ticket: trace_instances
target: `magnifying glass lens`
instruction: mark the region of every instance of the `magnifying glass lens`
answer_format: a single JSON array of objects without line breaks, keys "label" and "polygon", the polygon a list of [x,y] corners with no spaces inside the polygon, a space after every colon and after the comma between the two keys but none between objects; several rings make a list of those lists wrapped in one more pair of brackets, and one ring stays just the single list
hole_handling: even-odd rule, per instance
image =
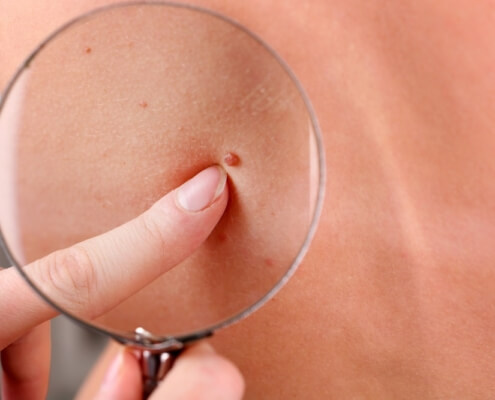
[{"label": "magnifying glass lens", "polygon": [[[0,226],[11,257],[21,268],[33,260],[114,228],[142,213],[161,197],[209,165],[219,164],[227,170],[230,200],[226,212],[209,238],[191,257],[103,315],[90,319],[75,315],[90,324],[115,332],[131,332],[140,326],[157,335],[180,335],[224,324],[252,308],[290,275],[306,248],[315,223],[322,187],[322,158],[313,114],[298,84],[283,62],[263,43],[237,24],[204,10],[180,6],[141,4],[110,8],[86,16],[64,27],[42,44],[19,71],[4,98],[0,114]],[[40,286],[32,276],[32,285]]]}]

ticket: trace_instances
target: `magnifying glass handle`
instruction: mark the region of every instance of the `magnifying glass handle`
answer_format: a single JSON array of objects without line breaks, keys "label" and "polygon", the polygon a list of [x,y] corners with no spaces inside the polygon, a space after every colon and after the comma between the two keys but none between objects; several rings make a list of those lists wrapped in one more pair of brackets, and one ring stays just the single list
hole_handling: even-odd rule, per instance
[{"label": "magnifying glass handle", "polygon": [[160,382],[171,369],[175,360],[179,354],[179,352],[161,352],[163,353],[152,352],[148,350],[140,350],[140,357],[143,382],[143,399],[147,399],[151,394]]}]

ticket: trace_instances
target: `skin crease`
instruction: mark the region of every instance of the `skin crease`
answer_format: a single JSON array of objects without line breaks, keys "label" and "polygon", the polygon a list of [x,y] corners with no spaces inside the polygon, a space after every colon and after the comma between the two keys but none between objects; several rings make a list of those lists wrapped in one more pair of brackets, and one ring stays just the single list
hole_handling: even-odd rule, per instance
[{"label": "skin crease", "polygon": [[[218,335],[213,341],[216,348],[239,366],[247,381],[247,399],[307,399],[336,398],[424,399],[457,398],[484,399],[493,397],[495,361],[494,317],[495,277],[493,240],[495,228],[495,151],[495,84],[494,11],[492,2],[446,1],[355,1],[265,2],[260,0],[251,2],[195,1],[233,17],[263,37],[288,61],[308,91],[322,125],[329,172],[325,207],[318,233],[311,249],[296,276],[276,298],[250,318]],[[26,1],[10,2],[0,1],[1,81],[5,82],[21,59],[46,34],[72,16],[107,2],[83,1],[57,4]]]}]

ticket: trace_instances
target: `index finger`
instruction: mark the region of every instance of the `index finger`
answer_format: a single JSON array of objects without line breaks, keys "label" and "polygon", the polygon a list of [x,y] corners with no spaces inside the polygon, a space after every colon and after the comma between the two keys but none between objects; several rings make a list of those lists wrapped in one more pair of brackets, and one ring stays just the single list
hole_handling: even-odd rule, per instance
[{"label": "index finger", "polygon": [[[79,317],[91,320],[111,309],[192,254],[209,235],[224,212],[228,199],[225,171],[221,167],[213,166],[202,171],[178,189],[171,192],[156,203],[148,210],[133,220],[111,231],[68,248],[51,254],[24,267],[24,271],[42,292],[63,309]],[[0,272],[0,350],[28,330],[55,315],[55,311],[41,300],[26,284],[16,269],[10,268]]]}]

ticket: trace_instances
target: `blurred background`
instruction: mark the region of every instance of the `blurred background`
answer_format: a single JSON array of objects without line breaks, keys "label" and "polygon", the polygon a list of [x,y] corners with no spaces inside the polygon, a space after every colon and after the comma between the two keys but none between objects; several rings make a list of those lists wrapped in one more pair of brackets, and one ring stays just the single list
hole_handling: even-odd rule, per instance
[{"label": "blurred background", "polygon": [[[81,327],[64,316],[56,317],[52,322],[52,332],[51,330],[52,346],[51,373],[48,400],[62,400],[73,399],[82,383],[101,353],[107,341],[105,337],[92,332]],[[7,268],[9,264],[0,251],[0,267]]]}]

